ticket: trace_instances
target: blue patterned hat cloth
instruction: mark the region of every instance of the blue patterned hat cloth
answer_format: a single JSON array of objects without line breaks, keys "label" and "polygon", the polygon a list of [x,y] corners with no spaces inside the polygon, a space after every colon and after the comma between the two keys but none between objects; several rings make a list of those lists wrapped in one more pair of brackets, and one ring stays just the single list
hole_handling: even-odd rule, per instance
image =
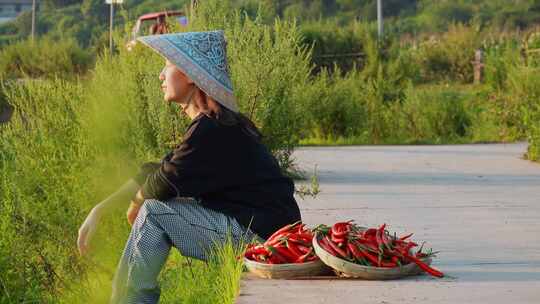
[{"label": "blue patterned hat cloth", "polygon": [[238,108],[236,102],[229,73],[226,55],[226,43],[223,31],[192,32],[164,34],[139,37],[138,40],[151,48],[175,65],[185,74],[203,91],[225,107],[234,112],[238,112]]}]

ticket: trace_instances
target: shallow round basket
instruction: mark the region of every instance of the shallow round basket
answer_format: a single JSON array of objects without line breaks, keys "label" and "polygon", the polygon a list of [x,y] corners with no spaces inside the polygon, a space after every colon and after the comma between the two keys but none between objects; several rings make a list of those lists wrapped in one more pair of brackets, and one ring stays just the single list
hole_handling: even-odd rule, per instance
[{"label": "shallow round basket", "polygon": [[[422,273],[422,270],[414,263],[410,263],[401,267],[389,268],[376,267],[359,265],[334,256],[329,253],[319,245],[318,241],[321,237],[320,234],[316,234],[313,239],[313,244],[315,252],[324,263],[333,269],[338,275],[346,277],[358,278],[368,280],[384,280],[397,279],[408,276]],[[432,262],[430,258],[423,258],[422,261],[428,265]]]},{"label": "shallow round basket", "polygon": [[274,264],[259,263],[248,259],[244,257],[244,263],[249,271],[262,278],[277,279],[283,279],[314,276],[331,273],[331,270],[322,261],[318,260],[304,263]]}]

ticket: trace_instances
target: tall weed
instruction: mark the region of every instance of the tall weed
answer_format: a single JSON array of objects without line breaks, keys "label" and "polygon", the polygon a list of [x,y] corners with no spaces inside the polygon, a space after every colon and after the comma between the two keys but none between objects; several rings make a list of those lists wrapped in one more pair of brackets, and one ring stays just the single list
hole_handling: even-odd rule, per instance
[{"label": "tall weed", "polygon": [[433,87],[424,89],[416,89],[410,88],[407,92],[407,96],[401,108],[403,138],[409,143],[439,143],[455,142],[462,138],[466,137],[472,119],[466,109],[465,102],[466,95],[456,90]]}]

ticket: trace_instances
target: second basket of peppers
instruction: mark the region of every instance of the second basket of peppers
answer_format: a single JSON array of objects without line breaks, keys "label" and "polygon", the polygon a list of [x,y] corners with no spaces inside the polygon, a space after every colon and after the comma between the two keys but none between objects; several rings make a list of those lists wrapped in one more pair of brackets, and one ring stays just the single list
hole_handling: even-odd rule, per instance
[{"label": "second basket of peppers", "polygon": [[268,278],[289,278],[307,276],[314,276],[324,274],[332,271],[318,258],[313,247],[313,234],[311,230],[307,229],[305,225],[299,222],[285,226],[273,233],[264,243],[258,244],[250,244],[247,248],[244,254],[244,263],[249,271],[261,277]]},{"label": "second basket of peppers", "polygon": [[423,247],[410,240],[411,234],[399,237],[391,234],[386,230],[386,224],[373,228],[360,227],[350,221],[336,223],[332,226],[320,225],[314,229],[313,247],[316,253],[324,263],[331,267],[339,275],[347,277],[353,277],[371,280],[378,280],[395,279],[424,272],[436,277],[444,277],[443,273],[430,266],[431,258],[434,254],[431,250],[424,252]]}]

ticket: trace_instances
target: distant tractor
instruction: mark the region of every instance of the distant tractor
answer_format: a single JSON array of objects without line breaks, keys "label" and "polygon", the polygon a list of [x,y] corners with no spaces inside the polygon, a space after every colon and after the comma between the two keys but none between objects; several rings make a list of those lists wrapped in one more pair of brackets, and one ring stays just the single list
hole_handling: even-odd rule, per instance
[{"label": "distant tractor", "polygon": [[129,51],[131,51],[133,47],[137,42],[137,37],[147,35],[156,35],[168,33],[170,30],[170,18],[174,17],[175,22],[172,23],[177,23],[183,26],[187,25],[187,18],[183,11],[163,11],[161,12],[151,13],[145,14],[139,17],[137,21],[133,27],[131,37],[129,41],[126,46]]}]

